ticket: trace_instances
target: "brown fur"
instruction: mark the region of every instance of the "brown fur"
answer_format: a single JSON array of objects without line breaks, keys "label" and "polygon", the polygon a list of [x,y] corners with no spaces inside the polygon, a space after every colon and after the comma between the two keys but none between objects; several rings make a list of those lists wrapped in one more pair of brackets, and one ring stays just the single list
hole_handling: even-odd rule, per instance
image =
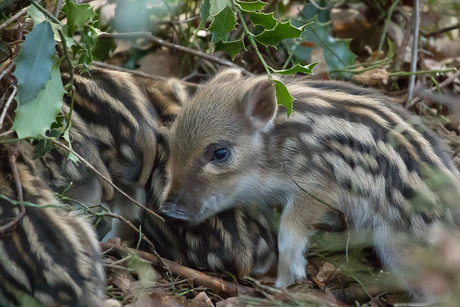
[{"label": "brown fur", "polygon": [[[47,306],[119,306],[119,304],[111,300],[104,302],[105,280],[105,275],[101,260],[99,245],[92,228],[84,218],[55,207],[60,205],[53,193],[41,177],[41,166],[31,159],[31,146],[25,142],[18,144],[20,154],[18,158],[17,167],[20,182],[22,186],[24,201],[31,203],[39,207],[26,206],[26,214],[14,229],[8,232],[0,241],[0,306],[23,306],[31,304],[33,300]],[[8,150],[4,147],[0,147],[0,193],[16,202],[18,195],[8,159]],[[6,199],[0,199],[0,221],[2,225],[18,213],[18,207]]]},{"label": "brown fur", "polygon": [[[457,206],[460,188],[458,172],[441,142],[415,118],[376,92],[341,82],[308,81],[302,78],[284,78],[283,81],[294,98],[294,112],[288,120],[285,108],[277,104],[271,83],[266,76],[244,77],[237,70],[231,69],[221,73],[199,89],[194,97],[183,108],[171,128],[169,139],[170,157],[167,166],[168,183],[165,192],[164,214],[172,218],[196,224],[219,212],[243,203],[262,208],[279,203],[284,205],[278,239],[279,255],[278,286],[285,287],[297,279],[305,278],[306,261],[303,254],[308,247],[311,226],[322,222],[331,210],[343,211],[352,227],[373,231],[375,246],[385,265],[398,274],[415,296],[423,297],[415,275],[415,265],[411,255],[429,249],[428,234],[432,229],[446,224],[450,218],[458,218]],[[219,162],[215,157],[215,152],[223,148],[229,152],[228,157]]]}]

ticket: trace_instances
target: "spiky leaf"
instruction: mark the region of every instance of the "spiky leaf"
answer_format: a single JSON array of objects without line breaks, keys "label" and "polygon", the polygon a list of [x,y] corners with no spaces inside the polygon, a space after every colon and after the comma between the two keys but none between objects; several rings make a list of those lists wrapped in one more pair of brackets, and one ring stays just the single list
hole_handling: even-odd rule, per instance
[{"label": "spiky leaf", "polygon": [[[317,48],[322,47],[324,51],[324,56],[329,70],[334,70],[341,69],[348,66],[353,65],[357,56],[350,50],[349,46],[351,39],[336,39],[330,36],[329,31],[329,24],[320,24],[315,17],[315,22],[307,26],[304,32],[301,36],[302,41],[312,43],[311,45],[315,45]],[[314,48],[298,48],[307,54],[303,55],[309,57]],[[337,77],[351,77],[346,73],[338,73]]]},{"label": "spiky leaf", "polygon": [[72,36],[77,28],[81,27],[85,24],[88,19],[92,20],[96,15],[92,8],[89,4],[78,4],[80,5],[75,4],[73,0],[68,0],[62,10],[66,13],[67,17],[67,24],[69,27],[69,35]]},{"label": "spiky leaf", "polygon": [[297,64],[291,68],[282,70],[276,70],[272,69],[273,72],[284,75],[290,75],[298,73],[312,74],[312,69],[319,63],[317,62],[307,65],[303,66],[304,65]]},{"label": "spiky leaf", "polygon": [[211,4],[209,0],[203,0],[200,9],[200,20],[199,29],[203,29],[206,28],[206,23],[210,15]]},{"label": "spiky leaf", "polygon": [[214,44],[214,52],[221,51],[228,53],[232,58],[233,59],[238,55],[241,50],[246,49],[244,44],[243,39],[241,39],[236,41],[226,42],[219,41]]},{"label": "spiky leaf", "polygon": [[292,38],[299,38],[303,31],[303,27],[301,28],[297,28],[291,25],[290,20],[284,23],[280,22],[271,30],[266,30],[260,34],[254,37],[257,41],[266,46],[271,46],[276,47],[283,39]]},{"label": "spiky leaf", "polygon": [[30,137],[36,137],[39,135],[44,135],[51,125],[55,120],[56,116],[61,110],[63,96],[65,92],[63,87],[59,69],[55,67],[52,72],[51,78],[44,89],[40,92],[36,98],[32,100],[24,100],[20,95],[18,98],[18,106],[16,110],[16,114],[14,123],[12,129],[16,131],[19,138]]},{"label": "spiky leaf", "polygon": [[282,105],[286,108],[287,112],[287,116],[289,117],[292,112],[293,106],[294,97],[291,96],[285,85],[281,82],[277,80],[273,80],[276,92],[277,103]]},{"label": "spiky leaf", "polygon": [[248,11],[252,11],[256,10],[260,11],[261,10],[265,7],[266,3],[265,2],[257,1],[249,2],[237,1],[237,3],[241,8],[243,10]]},{"label": "spiky leaf", "polygon": [[229,6],[224,7],[218,14],[214,16],[214,20],[209,29],[213,36],[213,41],[218,41],[220,38],[223,42],[227,42],[230,31],[234,30],[236,23],[233,11]]},{"label": "spiky leaf", "polygon": [[210,0],[211,7],[210,10],[210,15],[213,16],[217,14],[224,8],[228,5],[227,0]]},{"label": "spiky leaf", "polygon": [[49,21],[45,20],[34,28],[33,31],[26,35],[26,40],[21,46],[19,56],[15,59],[16,67],[15,75],[18,81],[18,95],[23,102],[36,98],[39,92],[44,88],[51,77],[52,57],[55,52],[55,44],[52,27]]},{"label": "spiky leaf", "polygon": [[250,17],[250,21],[255,25],[259,25],[264,27],[268,30],[274,29],[278,22],[278,20],[274,18],[273,13],[265,14],[266,13],[252,12],[245,12],[245,15],[247,15]]}]

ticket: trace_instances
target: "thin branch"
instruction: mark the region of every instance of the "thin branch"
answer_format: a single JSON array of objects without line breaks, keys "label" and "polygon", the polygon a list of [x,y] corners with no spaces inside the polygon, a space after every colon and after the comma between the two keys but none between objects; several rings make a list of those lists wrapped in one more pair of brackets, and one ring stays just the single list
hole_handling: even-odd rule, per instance
[{"label": "thin branch", "polygon": [[13,92],[12,92],[7,101],[3,109],[2,113],[0,117],[0,130],[2,129],[3,125],[4,119],[11,103],[13,99],[16,94],[17,90],[17,88],[18,87],[14,86]]},{"label": "thin branch", "polygon": [[172,22],[174,24],[178,24],[185,23],[196,20],[200,18],[200,16],[195,16],[187,19],[181,20],[180,20]]},{"label": "thin branch", "polygon": [[19,206],[19,212],[11,221],[0,227],[0,238],[5,236],[6,233],[13,230],[17,225],[21,219],[25,216],[26,210],[24,204],[22,204],[23,200],[23,193],[22,186],[17,168],[16,163],[18,151],[16,145],[13,150],[15,152],[8,151],[8,158],[10,166],[15,182],[17,194],[18,201],[22,203]]},{"label": "thin branch", "polygon": [[403,64],[405,55],[414,26],[414,18],[411,18],[407,17],[402,9],[398,7],[394,10],[400,14],[400,15],[405,17],[407,21],[402,42],[397,51],[397,57],[396,61],[392,64],[391,70],[400,70],[400,68]]},{"label": "thin branch", "polygon": [[412,72],[407,72],[403,71],[397,72],[393,72],[388,75],[392,76],[408,76],[417,75],[428,74],[441,73],[445,73],[457,71],[457,69],[455,68],[448,68],[450,69],[442,70],[424,70]]},{"label": "thin branch", "polygon": [[62,23],[54,16],[40,5],[34,0],[31,0],[31,3],[46,16],[52,20],[54,22],[58,24],[62,27]]},{"label": "thin branch", "polygon": [[321,10],[328,10],[329,8],[329,6],[325,7],[321,7],[313,0],[309,0],[309,1],[316,9]]},{"label": "thin branch", "polygon": [[455,25],[442,28],[439,29],[431,32],[426,32],[422,30],[420,30],[420,34],[426,38],[434,36],[450,31],[460,28],[460,23],[459,23]]},{"label": "thin branch", "polygon": [[[420,22],[420,0],[414,0],[414,28],[412,52],[411,68],[411,72],[414,73],[416,72],[418,56],[418,51],[417,53],[418,45],[419,28]],[[415,85],[415,74],[410,76],[408,92],[408,97],[406,103],[406,109],[411,103],[411,102]]]},{"label": "thin branch", "polygon": [[125,223],[126,224],[131,228],[137,232],[141,237],[149,246],[151,251],[160,261],[163,266],[164,269],[170,273],[168,274],[172,274],[172,273],[167,264],[165,263],[163,258],[156,252],[154,244],[136,227],[129,221],[122,216],[109,212],[105,212],[101,214],[96,214],[94,215],[102,216],[106,216],[118,219]]},{"label": "thin branch", "polygon": [[[220,279],[181,265],[176,262],[165,259],[163,260],[171,270],[174,275],[180,275],[185,278],[189,279],[193,279],[195,284],[211,289],[219,295],[226,298],[241,295],[255,296],[258,292],[254,289],[246,286],[239,285]],[[118,258],[122,258],[126,255],[136,253],[141,258],[152,262],[152,266],[158,266],[159,260],[157,256],[144,252],[124,247],[118,244],[100,243],[102,251],[106,251],[112,249],[108,254]]]},{"label": "thin branch", "polygon": [[202,58],[215,63],[225,66],[237,68],[241,70],[244,73],[249,76],[253,76],[253,74],[241,67],[229,61],[222,59],[216,57],[209,54],[175,44],[169,42],[154,36],[147,32],[135,32],[131,33],[105,33],[98,36],[101,38],[133,39],[140,38],[146,39],[166,47],[171,48],[185,52]]},{"label": "thin branch", "polygon": [[14,132],[14,130],[9,130],[0,134],[0,139],[3,138],[3,137],[8,135]]},{"label": "thin branch", "polygon": [[435,86],[430,89],[430,90],[435,91],[433,90],[439,89],[448,85],[452,83],[456,78],[460,77],[460,68],[454,75],[445,80],[438,85]]},{"label": "thin branch", "polygon": [[0,30],[4,29],[7,26],[11,23],[15,21],[21,17],[25,15],[26,15],[27,10],[29,7],[30,6],[26,7],[21,10],[13,16],[0,25]]},{"label": "thin branch", "polygon": [[95,173],[106,181],[114,188],[133,203],[155,216],[162,221],[165,222],[165,220],[160,216],[148,208],[138,202],[125,193],[125,192],[115,185],[110,179],[106,177],[87,161],[77,153],[67,146],[56,140],[52,138],[47,137],[43,137],[48,140],[49,140],[59,147],[66,150],[74,155],[87,166],[95,172]]},{"label": "thin branch", "polygon": [[15,64],[12,60],[7,66],[0,74],[0,80],[7,74],[11,71]]},{"label": "thin branch", "polygon": [[55,16],[57,18],[61,9],[62,5],[62,0],[58,0],[54,9],[53,16]]},{"label": "thin branch", "polygon": [[[135,75],[139,76],[156,80],[160,80],[167,81],[168,79],[169,78],[158,76],[156,76],[142,72],[127,69],[113,65],[97,61],[94,61],[90,64],[94,64],[96,66],[109,69],[125,72]],[[181,83],[187,86],[196,88],[199,87],[199,84],[183,81],[179,80]]]}]

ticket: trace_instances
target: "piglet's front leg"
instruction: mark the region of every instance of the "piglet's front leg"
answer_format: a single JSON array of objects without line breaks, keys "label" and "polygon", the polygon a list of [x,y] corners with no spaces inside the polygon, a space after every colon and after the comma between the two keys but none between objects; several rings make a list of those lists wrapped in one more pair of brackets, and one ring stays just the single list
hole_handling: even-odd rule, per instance
[{"label": "piglet's front leg", "polygon": [[325,205],[316,200],[302,198],[295,201],[291,200],[287,203],[283,211],[281,219],[278,237],[279,258],[278,261],[278,278],[276,284],[276,288],[285,288],[291,284],[299,280],[304,280],[306,277],[306,269],[307,261],[305,257],[305,253],[308,249],[310,242],[309,237],[316,232],[309,227],[320,221],[326,212]]}]

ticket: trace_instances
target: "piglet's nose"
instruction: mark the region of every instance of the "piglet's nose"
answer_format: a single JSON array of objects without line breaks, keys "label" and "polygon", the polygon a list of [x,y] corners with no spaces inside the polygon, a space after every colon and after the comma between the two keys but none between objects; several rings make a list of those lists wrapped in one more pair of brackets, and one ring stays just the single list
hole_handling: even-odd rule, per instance
[{"label": "piglet's nose", "polygon": [[187,226],[189,222],[189,217],[187,213],[180,207],[177,204],[177,203],[169,199],[163,204],[163,205],[159,213],[162,216],[169,222],[173,223],[174,225],[181,226]]}]

